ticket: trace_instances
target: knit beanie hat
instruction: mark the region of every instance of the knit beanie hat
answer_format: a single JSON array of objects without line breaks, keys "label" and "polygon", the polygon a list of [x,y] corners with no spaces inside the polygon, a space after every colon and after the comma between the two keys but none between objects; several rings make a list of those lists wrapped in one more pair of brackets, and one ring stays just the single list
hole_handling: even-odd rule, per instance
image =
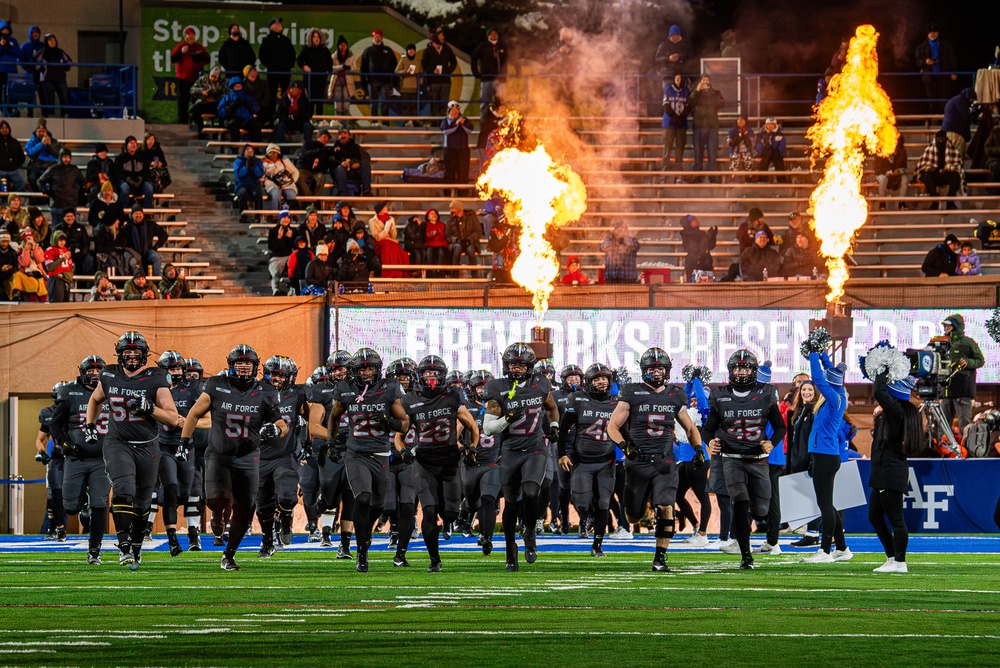
[{"label": "knit beanie hat", "polygon": [[766,384],[771,382],[772,368],[772,363],[770,360],[766,360],[758,366],[757,375],[757,381]]},{"label": "knit beanie hat", "polygon": [[824,372],[826,380],[833,386],[843,386],[847,365],[842,362]]},{"label": "knit beanie hat", "polygon": [[914,377],[908,377],[888,383],[887,390],[891,397],[904,401],[909,401],[915,382]]}]

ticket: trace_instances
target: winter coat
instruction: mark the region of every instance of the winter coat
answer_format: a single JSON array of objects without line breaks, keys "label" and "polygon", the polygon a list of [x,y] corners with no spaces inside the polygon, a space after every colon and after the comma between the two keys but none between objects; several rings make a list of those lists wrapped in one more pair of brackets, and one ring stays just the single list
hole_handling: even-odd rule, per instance
[{"label": "winter coat", "polygon": [[113,198],[110,202],[106,202],[98,196],[91,204],[88,214],[87,222],[96,230],[98,225],[110,225],[115,219],[124,224],[126,217],[122,207],[118,200],[117,194]]},{"label": "winter coat", "polygon": [[332,72],[332,53],[321,38],[321,43],[317,46],[312,46],[312,35],[320,31],[312,30],[308,35],[306,45],[301,48],[297,58],[297,63],[303,70],[308,66],[312,75],[329,74]]},{"label": "winter coat", "polygon": [[689,276],[694,270],[713,271],[713,263],[710,253],[716,246],[717,242],[718,227],[712,227],[708,231],[698,228],[691,228],[688,220],[684,217],[681,221],[682,228],[679,234],[682,242],[682,247],[686,253],[684,260],[684,266],[685,274]]},{"label": "winter coat", "polygon": [[790,247],[785,254],[782,263],[781,274],[786,277],[801,276],[811,276],[814,269],[818,270],[826,265],[819,257],[811,244],[805,248],[801,248],[796,245]]},{"label": "winter coat", "polygon": [[425,250],[426,234],[426,224],[421,221],[418,217],[414,216],[407,224],[404,231],[404,249],[408,251],[419,252]]},{"label": "winter coat", "polygon": [[38,179],[38,183],[41,188],[48,191],[53,206],[60,208],[73,208],[79,204],[79,193],[87,186],[81,170],[71,163],[67,165],[60,162],[49,167]]},{"label": "winter coat", "polygon": [[84,225],[80,221],[75,221],[72,226],[67,226],[64,221],[53,227],[53,236],[56,232],[60,232],[66,237],[67,241],[66,248],[68,248],[74,256],[89,254],[90,252],[91,241],[90,236]]},{"label": "winter coat", "polygon": [[270,93],[267,82],[258,74],[256,81],[252,81],[248,78],[243,80],[243,91],[252,98],[257,105],[259,110],[267,109],[270,104]]},{"label": "winter coat", "polygon": [[397,230],[395,220],[391,215],[384,223],[377,216],[373,216],[369,221],[368,226],[371,234],[376,243],[385,239],[389,239],[393,241],[397,241]]},{"label": "winter coat", "polygon": [[85,179],[88,188],[96,185],[100,182],[100,178],[102,174],[114,182],[114,167],[115,161],[109,156],[103,159],[95,154],[89,158],[86,168]]},{"label": "winter coat", "polygon": [[269,229],[267,246],[269,251],[273,257],[285,257],[290,256],[295,247],[294,239],[296,235],[296,231],[291,225],[285,226],[278,224]]},{"label": "winter coat", "polygon": [[161,167],[167,167],[167,161],[164,153],[159,143],[155,142],[153,148],[140,148],[141,151],[146,164],[151,166],[154,158],[158,159]]},{"label": "winter coat", "polygon": [[[197,42],[189,46],[182,40],[172,49],[170,59],[175,66],[175,77],[185,82],[193,83],[197,80],[201,71],[210,61],[210,55],[203,45]],[[186,53],[181,51],[186,45],[188,49]]]},{"label": "winter coat", "polygon": [[976,95],[973,88],[965,88],[957,95],[948,100],[945,106],[941,131],[956,133],[967,141],[971,140],[971,127],[973,120],[972,108]]},{"label": "winter coat", "polygon": [[[472,122],[467,118],[461,115],[457,118],[452,119],[450,115],[444,118],[441,122],[441,128],[444,138],[444,148],[449,149],[468,150],[469,146],[469,137],[474,128]],[[464,118],[465,122],[459,124],[458,120]]]},{"label": "winter coat", "polygon": [[781,259],[778,253],[770,245],[761,248],[754,244],[744,250],[740,255],[740,269],[744,281],[764,281],[764,272],[766,269],[768,279],[780,276],[781,264]]},{"label": "winter coat", "polygon": [[153,295],[152,299],[160,299],[161,297],[158,288],[152,281],[147,278],[144,287],[140,288],[136,284],[134,277],[126,282],[123,289],[123,300],[141,300],[148,291],[152,291]]},{"label": "winter coat", "polygon": [[312,116],[312,106],[306,91],[301,88],[296,105],[288,93],[284,93],[278,102],[275,117],[275,121],[284,121],[288,127],[297,129],[302,127],[303,124],[311,120]]},{"label": "winter coat", "polygon": [[[16,39],[11,34],[7,39],[7,45],[0,44],[0,72],[10,74],[16,74],[18,64],[20,60],[21,48]],[[0,23],[0,31],[4,28],[11,29],[11,22],[3,19]]]},{"label": "winter coat", "polygon": [[814,404],[802,404],[792,418],[793,423],[787,458],[788,473],[796,473],[808,470],[809,460],[809,453],[808,448],[809,438],[815,419]]},{"label": "winter coat", "polygon": [[[25,164],[26,154],[24,149],[19,141],[10,134],[5,137],[0,136],[0,171],[12,171],[20,168]],[[6,120],[2,120],[0,124],[9,126]]]},{"label": "winter coat", "polygon": [[259,50],[259,61],[266,70],[273,72],[291,72],[296,63],[296,56],[295,49],[291,41],[283,32],[279,33],[270,30],[267,35],[260,41]]},{"label": "winter coat", "polygon": [[[192,295],[191,290],[184,276],[170,263],[164,263],[161,270],[161,280],[158,287],[163,299],[177,299]],[[177,272],[172,279],[167,276],[170,269],[174,269]]]},{"label": "winter coat", "polygon": [[926,39],[919,44],[915,51],[916,70],[923,73],[942,72],[954,72],[957,68],[957,60],[951,42],[938,38],[937,43],[937,62],[933,65],[927,65],[925,60],[933,58],[932,43]]},{"label": "winter coat", "polygon": [[264,175],[264,167],[262,161],[255,156],[245,157],[245,146],[240,156],[235,159],[234,164],[235,188],[246,187],[252,190],[261,187],[261,181]]},{"label": "winter coat", "polygon": [[95,227],[94,234],[94,245],[95,253],[100,254],[109,254],[123,251],[126,247],[126,240],[125,236],[121,231],[121,226],[115,231],[112,225],[101,224]]},{"label": "winter coat", "polygon": [[251,122],[259,111],[259,107],[252,97],[242,90],[238,91],[234,90],[235,85],[244,83],[240,77],[234,76],[229,79],[228,84],[230,91],[218,102],[217,109],[219,117],[225,120],[238,119],[246,123]]},{"label": "winter coat", "polygon": [[[291,160],[287,158],[281,157],[277,160],[270,160],[266,159],[262,161],[264,172],[265,186],[273,186],[282,189],[289,189],[294,190],[297,194],[297,188],[296,183],[299,177],[299,172]],[[283,185],[279,184],[276,176],[283,172],[287,172],[291,178],[291,183]]]},{"label": "winter coat", "polygon": [[446,226],[446,237],[451,244],[467,242],[478,245],[483,237],[483,227],[475,212],[464,210],[460,216],[450,216]]},{"label": "winter coat", "polygon": [[169,233],[161,226],[148,217],[144,217],[142,223],[137,223],[131,217],[122,228],[122,234],[124,234],[126,247],[135,251],[141,255],[150,250],[157,250],[165,244],[169,237]]},{"label": "winter coat", "polygon": [[762,155],[765,150],[776,152],[784,158],[786,154],[786,140],[780,125],[774,132],[770,132],[765,128],[759,129],[757,134],[756,151],[758,155]]},{"label": "winter coat", "polygon": [[[115,181],[119,183],[123,182],[128,183],[133,189],[149,179],[149,165],[142,150],[138,149],[131,155],[125,147],[116,158],[114,163]],[[124,146],[126,147],[135,138],[130,136],[125,139]]]},{"label": "winter coat", "polygon": [[307,247],[314,251],[318,244],[320,244],[326,236],[327,230],[323,223],[318,221],[315,227],[310,227],[307,220],[300,225],[297,230],[297,236],[301,236],[305,238],[307,243]]},{"label": "winter coat", "polygon": [[67,53],[56,45],[54,48],[47,45],[48,38],[52,36],[52,33],[46,35],[43,41],[47,44],[36,56],[36,60],[41,64],[39,68],[40,77],[41,81],[53,83],[65,82],[70,68],[65,64],[73,62]]},{"label": "winter coat", "polygon": [[[41,34],[39,26],[31,26],[28,31],[28,39],[20,46],[20,59],[24,71],[28,73],[36,73],[38,69],[36,64],[37,60],[37,56],[45,46],[41,39]],[[40,35],[37,39],[32,39],[31,35],[36,32]]]},{"label": "winter coat", "polygon": [[[674,42],[667,40],[659,44],[656,52],[654,58],[657,73],[663,76],[671,76],[678,72],[683,72],[685,62],[689,60],[691,56],[690,43],[687,39],[682,38],[679,42]],[[670,55],[677,54],[680,58],[675,61],[670,61]]]},{"label": "winter coat", "polygon": [[247,40],[241,36],[236,41],[228,37],[221,46],[218,53],[218,62],[228,76],[235,76],[242,77],[244,68],[248,65],[254,65],[256,61],[256,56],[252,47]]},{"label": "winter coat", "polygon": [[370,255],[365,252],[356,255],[348,253],[342,263],[338,272],[338,281],[346,283],[368,283],[373,273],[378,273],[381,269],[381,264],[374,254],[372,250]]},{"label": "winter coat", "polygon": [[701,90],[695,90],[689,97],[689,106],[693,112],[693,125],[695,129],[716,129],[720,128],[719,113],[724,104],[724,99],[722,93],[714,87]]},{"label": "winter coat", "polygon": [[305,278],[305,273],[308,265],[315,257],[314,253],[308,247],[303,249],[297,249],[293,250],[287,262],[287,269],[289,278],[301,280]]},{"label": "winter coat", "polygon": [[[903,448],[905,414],[900,400],[890,395],[887,390],[887,379],[885,375],[875,377],[874,390],[874,398],[882,409],[881,413],[874,419],[874,434],[870,453],[871,463],[869,486],[876,489],[884,489],[905,494],[908,490],[909,482],[909,468]],[[882,432],[887,432],[883,438]]]},{"label": "winter coat", "polygon": [[[399,82],[399,91],[405,95],[415,95],[418,91],[419,81],[423,72],[421,61],[415,57],[411,59],[405,52],[401,57],[395,71],[398,76]],[[412,66],[414,70],[411,74],[409,69]]]},{"label": "winter coat", "polygon": [[508,57],[507,48],[503,41],[499,39],[495,45],[486,40],[476,47],[471,56],[471,64],[472,72],[475,77],[484,81],[492,81],[501,76],[507,74],[507,63]]},{"label": "winter coat", "polygon": [[[191,91],[191,96],[193,103],[206,102],[216,102],[226,94],[227,89],[222,70],[219,66],[215,66],[207,73],[199,77],[193,85]],[[213,82],[211,78],[214,73],[217,79]]]},{"label": "winter coat", "polygon": [[435,222],[426,222],[425,227],[425,248],[435,248],[437,247],[444,248],[448,247],[448,241],[446,233],[446,227],[442,220]]},{"label": "winter coat", "polygon": [[957,260],[957,268],[958,275],[966,275],[973,276],[981,274],[981,261],[979,255],[972,249],[968,255],[960,253]]},{"label": "winter coat", "polygon": [[46,146],[39,137],[36,130],[29,139],[25,146],[25,152],[32,161],[44,163],[54,163],[58,162],[58,155],[61,147],[56,139],[50,135],[48,135],[52,143]]},{"label": "winter coat", "polygon": [[754,134],[749,125],[742,128],[735,126],[729,130],[727,141],[729,148],[729,155],[732,157],[740,153],[748,153],[753,154],[755,149]]},{"label": "winter coat", "polygon": [[840,434],[844,419],[844,413],[847,408],[847,396],[843,386],[834,386],[826,380],[824,369],[833,367],[825,353],[821,356],[813,351],[809,356],[811,380],[824,400],[815,413],[815,418],[809,437],[808,453],[840,456]]},{"label": "winter coat", "polygon": [[748,221],[744,221],[738,228],[737,235],[737,239],[739,243],[741,253],[745,249],[754,245],[754,239],[757,232],[761,230],[767,233],[769,246],[775,243],[773,232],[766,223],[762,223],[762,227],[758,230],[753,228]]},{"label": "winter coat", "polygon": [[[450,75],[457,69],[458,63],[456,56],[448,44],[443,44],[439,53],[432,44],[426,46],[421,60],[427,84],[446,83],[451,83]],[[437,66],[441,66],[441,75],[435,75]]]},{"label": "winter coat", "polygon": [[687,129],[687,119],[691,112],[688,102],[689,96],[689,90],[685,84],[678,89],[672,82],[665,87],[662,102],[663,113],[661,127],[675,129]]},{"label": "winter coat", "polygon": [[361,82],[364,87],[374,83],[389,83],[390,79],[385,76],[371,77],[367,75],[383,75],[395,73],[397,58],[392,49],[384,43],[380,45],[372,44],[363,51],[360,64]]},{"label": "winter coat", "polygon": [[326,173],[330,168],[330,157],[333,147],[330,143],[325,144],[315,139],[304,142],[298,154],[296,165],[299,170],[305,170],[317,173]]},{"label": "winter coat", "polygon": [[322,288],[326,288],[334,279],[334,272],[333,268],[328,262],[316,257],[307,264],[305,279],[307,285],[316,286]]},{"label": "winter coat", "polygon": [[957,264],[958,256],[947,245],[942,243],[931,249],[926,255],[922,263],[921,270],[925,277],[938,277],[942,275],[953,276],[957,275]]},{"label": "winter coat", "polygon": [[965,361],[966,365],[965,369],[958,370],[952,376],[945,394],[946,398],[972,398],[976,396],[976,370],[984,365],[985,361],[983,354],[975,340],[965,335],[965,325],[964,318],[960,315],[948,316],[955,326],[949,337],[948,363],[956,370],[961,360]]}]

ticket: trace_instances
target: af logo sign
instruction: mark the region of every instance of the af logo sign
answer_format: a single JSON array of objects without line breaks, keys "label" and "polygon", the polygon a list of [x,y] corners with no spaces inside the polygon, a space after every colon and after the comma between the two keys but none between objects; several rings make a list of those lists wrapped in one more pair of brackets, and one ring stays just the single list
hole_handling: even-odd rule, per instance
[{"label": "af logo sign", "polygon": [[926,510],[926,515],[922,525],[922,529],[929,530],[935,530],[939,528],[937,511],[945,512],[949,510],[949,497],[954,496],[954,486],[937,484],[921,485],[913,468],[909,468],[909,479],[908,492],[904,500],[904,509],[908,502],[912,502],[912,508]]}]

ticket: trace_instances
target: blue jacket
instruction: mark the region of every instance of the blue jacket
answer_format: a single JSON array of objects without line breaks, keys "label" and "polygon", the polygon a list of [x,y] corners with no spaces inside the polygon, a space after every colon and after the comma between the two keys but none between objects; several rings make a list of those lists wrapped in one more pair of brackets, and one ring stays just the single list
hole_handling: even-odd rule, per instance
[{"label": "blue jacket", "polygon": [[[700,378],[694,378],[685,384],[685,391],[688,397],[695,397],[696,401],[696,409],[687,408],[689,415],[694,419],[696,413],[701,416],[700,425],[696,419],[696,427],[700,427],[703,423],[709,412],[708,393]],[[682,462],[689,462],[693,460],[694,454],[694,450],[690,443],[678,440],[679,446],[677,461]],[[707,461],[709,457],[707,446],[703,443],[703,455]]]},{"label": "blue jacket", "polygon": [[845,420],[842,425],[839,435],[841,449],[840,454],[841,462],[844,463],[852,459],[851,454],[858,454],[849,449],[849,443],[857,433],[857,427],[849,423]]},{"label": "blue jacket", "polygon": [[961,136],[967,141],[971,141],[971,125],[973,121],[972,107],[976,92],[971,88],[964,88],[960,94],[948,100],[945,106],[943,120],[941,128],[942,131],[955,133]]},{"label": "blue jacket", "polygon": [[[0,45],[0,73],[15,74],[18,72],[17,66],[20,60],[20,47],[16,39],[15,40],[12,35],[8,37],[8,43],[6,46]],[[11,25],[9,21],[5,20],[0,20],[0,31],[4,28],[11,29]]]},{"label": "blue jacket", "polygon": [[253,120],[255,115],[259,110],[259,106],[251,96],[242,90],[238,91],[233,90],[234,85],[243,83],[242,77],[231,77],[228,83],[230,92],[219,101],[217,110],[220,118],[227,120],[237,117],[247,123]]},{"label": "blue jacket", "polygon": [[691,111],[688,105],[689,91],[686,85],[679,89],[671,82],[665,87],[662,102],[663,112],[661,128],[684,129],[688,128],[687,119]]},{"label": "blue jacket", "polygon": [[[38,53],[42,51],[45,47],[45,43],[41,40],[42,34],[39,26],[31,26],[28,31],[28,39],[20,46],[20,59],[24,72],[36,73],[39,69],[36,62]],[[33,32],[38,32],[40,38],[36,39],[30,38]]]},{"label": "blue jacket", "polygon": [[756,149],[757,154],[760,155],[766,149],[770,149],[777,152],[780,156],[785,157],[786,153],[786,140],[780,125],[773,133],[769,132],[765,129],[760,129],[757,134]]},{"label": "blue jacket", "polygon": [[254,156],[252,162],[245,157],[246,146],[244,146],[239,157],[234,161],[234,171],[236,183],[236,188],[243,186],[254,188],[259,188],[264,174],[264,170],[262,161]]},{"label": "blue jacket", "polygon": [[57,142],[53,136],[51,144],[47,147],[43,144],[35,132],[29,139],[25,146],[25,152],[30,159],[42,162],[47,162],[54,163],[58,162],[58,155],[59,147]]},{"label": "blue jacket", "polygon": [[826,379],[823,367],[832,367],[827,354],[823,354],[822,364],[819,354],[812,352],[809,356],[812,381],[824,399],[824,402],[816,412],[812,429],[809,435],[808,446],[808,453],[841,456],[841,434],[847,402],[846,392],[843,386],[833,386]]}]

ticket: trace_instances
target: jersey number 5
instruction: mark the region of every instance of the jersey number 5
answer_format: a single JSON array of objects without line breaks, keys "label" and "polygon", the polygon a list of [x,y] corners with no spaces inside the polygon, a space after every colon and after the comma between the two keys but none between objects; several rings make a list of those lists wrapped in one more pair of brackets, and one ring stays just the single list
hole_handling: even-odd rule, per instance
[{"label": "jersey number 5", "polygon": [[249,438],[250,434],[250,415],[228,414],[226,416],[225,436],[232,438]]},{"label": "jersey number 5", "polygon": [[763,420],[760,418],[740,418],[734,420],[727,430],[727,434],[737,440],[754,442],[760,440],[762,433],[762,424]]}]

